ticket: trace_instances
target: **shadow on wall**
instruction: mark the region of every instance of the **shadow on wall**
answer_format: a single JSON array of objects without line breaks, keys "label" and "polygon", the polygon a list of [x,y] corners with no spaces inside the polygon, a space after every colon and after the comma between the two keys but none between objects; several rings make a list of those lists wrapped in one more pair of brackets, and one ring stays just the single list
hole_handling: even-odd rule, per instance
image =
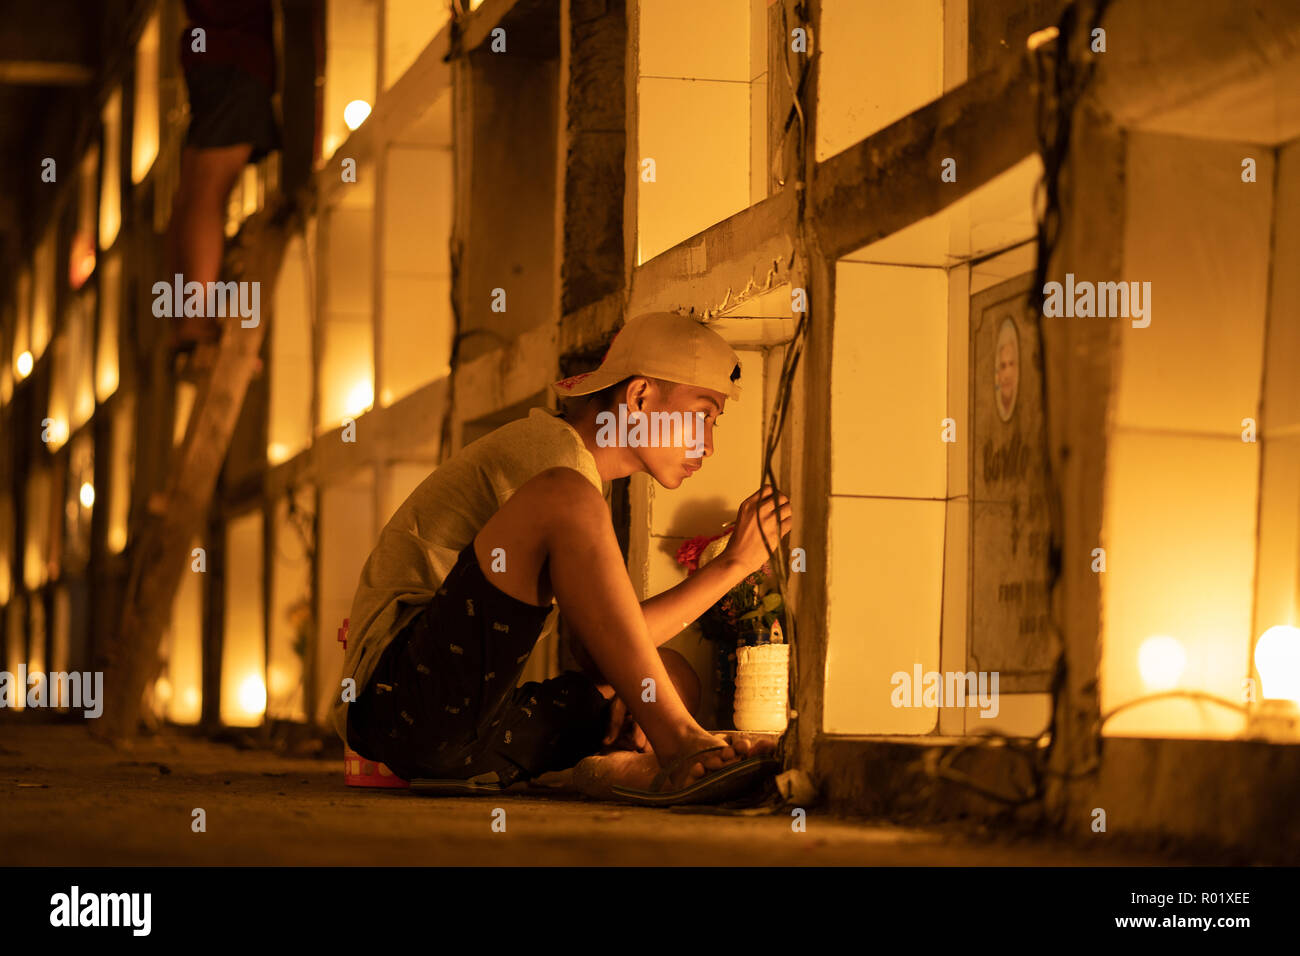
[{"label": "shadow on wall", "polygon": [[[677,513],[677,524],[681,527],[692,530],[692,537],[697,534],[714,535],[720,533],[725,524],[735,520],[736,510],[721,496],[714,496],[707,498],[683,503]],[[664,552],[675,556],[677,545],[667,546],[675,539],[662,539]]]}]

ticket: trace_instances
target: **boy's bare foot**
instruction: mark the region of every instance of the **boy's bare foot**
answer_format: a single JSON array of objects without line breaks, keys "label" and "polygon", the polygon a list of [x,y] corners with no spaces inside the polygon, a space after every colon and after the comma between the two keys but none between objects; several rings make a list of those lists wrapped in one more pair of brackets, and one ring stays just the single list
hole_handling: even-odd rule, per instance
[{"label": "boy's bare foot", "polygon": [[579,762],[572,771],[572,786],[591,797],[606,799],[612,796],[612,788],[616,786],[633,789],[648,790],[660,768],[653,754],[626,750],[617,750],[609,753],[590,756]]},{"label": "boy's bare foot", "polygon": [[[628,750],[616,750],[585,758],[572,771],[571,783],[578,790],[590,796],[603,799],[610,798],[614,786],[648,791],[662,767],[654,752],[644,753]],[[732,732],[725,736],[731,737],[735,758],[729,762],[774,751],[776,744],[768,737],[746,737],[742,732]],[[679,768],[666,786],[666,790],[680,789],[702,776],[697,771],[702,761],[696,761],[692,766]],[[706,733],[701,737],[696,737],[694,750],[682,752],[690,753],[722,742],[727,738]],[[712,757],[726,753],[726,751],[718,751],[705,756]]]},{"label": "boy's bare foot", "polygon": [[669,767],[681,756],[689,755],[708,748],[719,747],[723,748],[699,755],[696,759],[684,761],[671,775],[664,789],[673,791],[683,789],[710,773],[743,759],[749,755],[747,742],[734,744],[728,736],[700,730],[685,736],[671,752],[657,755],[661,769]]},{"label": "boy's bare foot", "polygon": [[777,744],[772,738],[763,736],[748,736],[742,732],[710,733],[706,731],[699,731],[689,737],[674,753],[663,756],[660,763],[662,767],[669,767],[679,754],[690,754],[711,747],[723,745],[723,749],[703,754],[694,760],[683,763],[671,776],[665,789],[674,790],[684,788],[714,771],[751,757],[774,753]]}]

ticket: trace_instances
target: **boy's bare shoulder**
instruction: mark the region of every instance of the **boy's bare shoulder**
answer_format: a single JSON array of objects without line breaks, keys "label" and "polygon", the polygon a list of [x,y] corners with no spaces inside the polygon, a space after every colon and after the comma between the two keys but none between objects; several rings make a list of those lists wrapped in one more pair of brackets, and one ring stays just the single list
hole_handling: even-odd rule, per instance
[{"label": "boy's bare shoulder", "polygon": [[562,465],[547,467],[532,477],[520,490],[534,484],[539,492],[570,495],[587,493],[600,494],[586,475],[576,468]]}]

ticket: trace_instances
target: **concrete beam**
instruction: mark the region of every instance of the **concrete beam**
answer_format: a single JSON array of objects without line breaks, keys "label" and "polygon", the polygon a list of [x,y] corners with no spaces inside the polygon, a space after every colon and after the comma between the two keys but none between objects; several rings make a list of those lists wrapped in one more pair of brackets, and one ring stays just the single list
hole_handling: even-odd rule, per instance
[{"label": "concrete beam", "polygon": [[719,334],[732,346],[738,348],[762,348],[778,346],[789,342],[793,338],[797,322],[795,318],[776,318],[766,317],[746,318],[742,317],[724,318],[709,322],[709,327]]},{"label": "concrete beam", "polygon": [[[814,167],[811,196],[817,234],[824,253],[835,259],[937,212],[993,178],[1037,149],[1033,91],[1034,64],[1027,52],[997,70],[985,73]],[[1248,5],[1227,5],[1210,0],[1115,3],[1103,22],[1108,38],[1107,51],[1099,62],[1092,97],[1099,111],[1109,113],[1120,126],[1133,125],[1233,84],[1245,82],[1300,56],[1300,7],[1282,0],[1256,0]],[[941,183],[938,173],[941,160],[955,157],[959,172],[957,183]],[[1177,25],[1164,31],[1158,24]]]},{"label": "concrete beam", "polygon": [[1300,6],[1292,0],[1242,0],[1233,4],[1213,0],[1126,0],[1112,4],[1102,24],[1107,34],[1107,51],[1099,57],[1093,92],[1098,108],[1109,113],[1120,126],[1138,125],[1164,112],[1174,110],[1200,99],[1219,95],[1225,88],[1246,82],[1300,57]]},{"label": "concrete beam", "polygon": [[561,356],[593,348],[608,340],[623,323],[625,315],[625,298],[621,289],[565,316],[560,324],[558,349]]},{"label": "concrete beam", "polygon": [[[1037,150],[1034,100],[1031,90],[1034,67],[1027,52],[999,69],[977,76],[949,93],[822,162],[813,168],[810,201],[817,241],[823,254],[834,260],[937,212],[994,178]],[[940,180],[941,162],[950,157],[957,161],[957,182],[945,183]]]},{"label": "concrete beam", "polygon": [[378,120],[379,124],[391,129],[398,129],[418,119],[435,99],[450,86],[452,77],[450,61],[451,45],[450,26],[445,26],[421,52],[406,71],[388,90],[377,97],[373,113],[362,127]]},{"label": "concrete beam", "polygon": [[706,318],[732,308],[751,297],[788,282],[794,253],[796,203],[793,189],[787,189],[724,220],[646,262],[633,272],[627,312],[630,316],[649,311],[688,311]]},{"label": "concrete beam", "polygon": [[455,375],[453,407],[458,420],[462,422],[478,418],[524,400],[544,389],[558,377],[557,328],[547,322],[522,334],[504,347],[493,350],[461,364]]},{"label": "concrete beam", "polygon": [[268,471],[264,481],[264,494],[273,499],[304,482],[323,487],[345,477],[361,467],[398,459],[423,458],[436,461],[439,453],[440,425],[447,408],[448,380],[444,378],[426,385],[387,408],[374,409],[360,416],[355,423],[355,441],[343,442],[343,427],[337,427],[316,437],[309,449]]},{"label": "concrete beam", "polygon": [[338,194],[351,185],[342,180],[342,159],[347,158],[355,160],[358,170],[358,180],[364,173],[359,169],[374,161],[378,153],[376,144],[379,140],[376,125],[368,121],[351,133],[330,158],[326,158],[321,167],[315,171],[315,185],[319,208],[323,208],[336,201]]}]

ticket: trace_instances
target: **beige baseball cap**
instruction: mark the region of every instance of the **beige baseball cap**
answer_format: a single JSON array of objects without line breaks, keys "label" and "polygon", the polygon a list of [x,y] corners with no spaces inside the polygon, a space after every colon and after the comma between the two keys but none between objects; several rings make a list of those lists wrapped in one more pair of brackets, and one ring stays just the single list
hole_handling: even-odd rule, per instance
[{"label": "beige baseball cap", "polygon": [[720,392],[734,400],[740,397],[740,367],[738,355],[719,334],[691,317],[669,312],[644,313],[628,320],[616,335],[597,369],[552,383],[552,389],[562,398],[591,394],[634,376],[641,375],[677,383],[699,386]]}]

